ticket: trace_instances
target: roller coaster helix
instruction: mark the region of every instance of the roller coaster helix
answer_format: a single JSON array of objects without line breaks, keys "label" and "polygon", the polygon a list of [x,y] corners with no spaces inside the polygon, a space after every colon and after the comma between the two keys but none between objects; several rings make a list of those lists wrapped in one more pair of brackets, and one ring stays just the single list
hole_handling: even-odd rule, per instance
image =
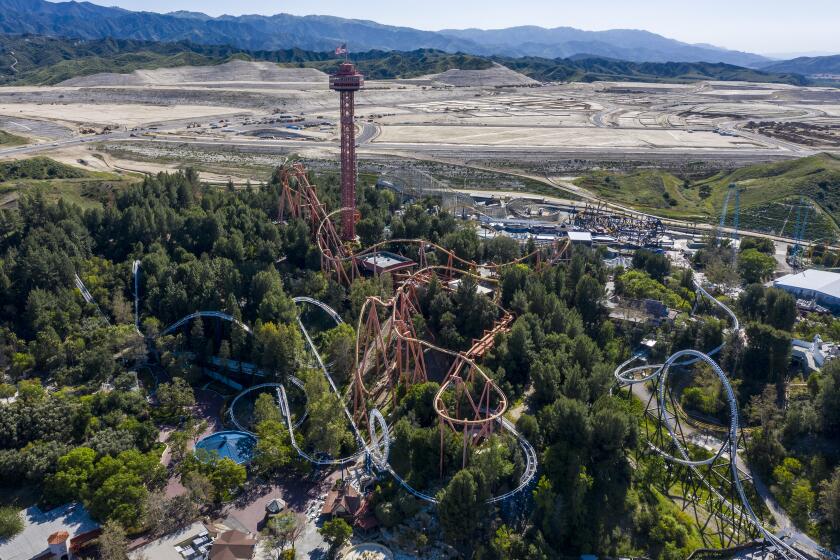
[{"label": "roller coaster helix", "polygon": [[[763,538],[769,550],[788,560],[803,560],[807,557],[766,528],[751,505],[745,484],[749,478],[748,469],[739,456],[739,445],[742,441],[737,399],[728,377],[710,355],[721,351],[722,345],[707,353],[692,349],[681,350],[674,353],[661,364],[632,366],[639,359],[637,355],[616,367],[615,377],[620,387],[627,387],[645,403],[644,413],[648,420],[645,424],[647,442],[650,452],[662,456],[667,466],[667,476],[663,483],[667,489],[676,481],[682,492],[681,499],[685,509],[690,507],[702,530],[701,534],[708,545],[725,547],[759,537]],[[696,446],[695,431],[681,419],[681,409],[668,380],[673,369],[702,362],[712,370],[720,382],[725,394],[729,415],[729,423],[723,441],[711,454],[698,456],[691,453],[692,444]],[[731,330],[738,332],[740,328],[735,313],[697,284],[697,296],[708,298],[727,313],[732,320]]]}]

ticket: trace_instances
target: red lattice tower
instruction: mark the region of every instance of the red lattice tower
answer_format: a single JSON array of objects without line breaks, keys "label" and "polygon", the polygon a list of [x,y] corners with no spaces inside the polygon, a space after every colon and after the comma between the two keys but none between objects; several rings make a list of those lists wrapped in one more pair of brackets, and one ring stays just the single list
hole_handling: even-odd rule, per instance
[{"label": "red lattice tower", "polygon": [[342,221],[341,225],[342,239],[346,241],[355,241],[355,195],[356,173],[355,135],[354,112],[354,93],[364,85],[364,76],[357,71],[352,63],[345,61],[340,65],[337,73],[329,77],[329,88],[340,93],[340,125],[341,147],[341,189]]}]

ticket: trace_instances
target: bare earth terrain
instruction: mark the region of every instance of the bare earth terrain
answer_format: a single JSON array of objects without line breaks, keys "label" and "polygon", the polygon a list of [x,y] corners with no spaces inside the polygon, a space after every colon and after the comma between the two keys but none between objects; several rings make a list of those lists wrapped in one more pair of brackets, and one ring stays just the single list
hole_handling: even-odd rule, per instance
[{"label": "bare earth terrain", "polygon": [[[575,161],[633,161],[647,164],[707,162],[722,166],[786,159],[837,149],[836,131],[840,125],[840,89],[732,82],[704,82],[693,84],[657,84],[610,82],[540,85],[504,67],[473,71],[454,70],[413,80],[369,81],[357,97],[357,137],[359,157],[366,161],[402,157],[499,167],[524,166],[545,176]],[[117,167],[147,172],[179,165],[174,153],[213,152],[219,166],[227,159],[248,159],[250,153],[259,156],[259,166],[293,153],[312,159],[334,158],[338,148],[336,94],[328,89],[326,75],[316,70],[281,68],[273,64],[236,61],[221,65],[141,71],[123,75],[101,74],[70,80],[59,86],[0,88],[0,129],[30,138],[30,145],[0,149],[0,159],[56,152],[65,160],[90,159],[92,153],[108,152]],[[164,146],[168,156],[155,158],[156,146]],[[134,166],[126,162],[142,152]],[[223,168],[217,176],[227,179]]]}]

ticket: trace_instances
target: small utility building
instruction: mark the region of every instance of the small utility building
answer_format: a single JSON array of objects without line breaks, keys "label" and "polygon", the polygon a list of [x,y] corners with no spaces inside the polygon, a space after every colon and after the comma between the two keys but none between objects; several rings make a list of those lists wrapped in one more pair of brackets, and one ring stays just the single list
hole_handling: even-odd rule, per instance
[{"label": "small utility building", "polygon": [[377,275],[385,273],[394,273],[414,267],[416,263],[410,259],[397,254],[385,251],[379,251],[363,257],[360,260],[363,267],[367,270]]},{"label": "small utility building", "polygon": [[798,299],[813,301],[835,312],[840,311],[840,273],[826,271],[814,269],[808,269],[799,273],[786,275],[777,279],[773,282],[774,287],[787,291]]}]

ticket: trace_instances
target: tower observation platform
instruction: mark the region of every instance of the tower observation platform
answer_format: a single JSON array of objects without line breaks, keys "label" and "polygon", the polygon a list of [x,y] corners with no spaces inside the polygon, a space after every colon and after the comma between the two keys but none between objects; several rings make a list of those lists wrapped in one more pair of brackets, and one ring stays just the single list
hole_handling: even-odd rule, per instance
[{"label": "tower observation platform", "polygon": [[340,93],[340,126],[341,148],[341,204],[344,209],[341,219],[341,236],[344,241],[350,241],[355,240],[355,195],[356,173],[355,129],[354,118],[354,93],[363,87],[364,81],[363,75],[356,71],[355,66],[346,60],[339,66],[339,70],[329,78],[329,88]]}]

